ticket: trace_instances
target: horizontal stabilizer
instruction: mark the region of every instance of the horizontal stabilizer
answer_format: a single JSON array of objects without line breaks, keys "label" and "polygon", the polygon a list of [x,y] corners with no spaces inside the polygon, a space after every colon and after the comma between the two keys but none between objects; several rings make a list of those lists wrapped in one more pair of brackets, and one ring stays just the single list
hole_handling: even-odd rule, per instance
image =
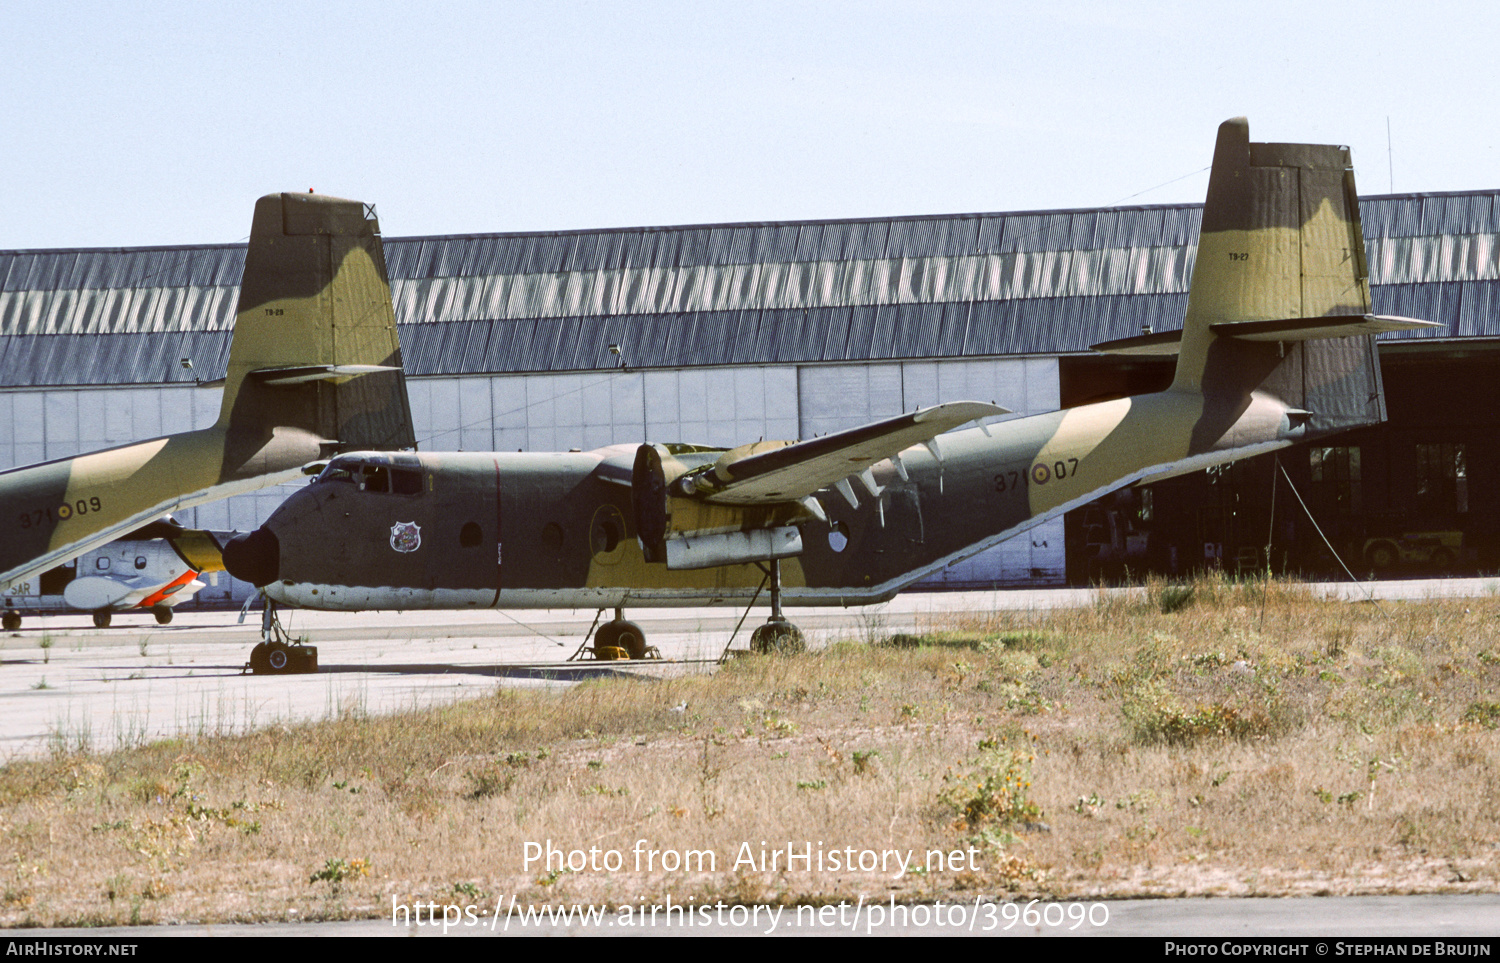
[{"label": "horizontal stabilizer", "polygon": [[1004,407],[976,402],[952,402],[801,442],[750,445],[728,451],[708,471],[683,478],[690,493],[711,502],[736,504],[798,501],[851,475],[859,475],[873,464],[971,421],[1009,413]]},{"label": "horizontal stabilizer", "polygon": [[1393,316],[1379,316],[1366,314],[1258,321],[1223,322],[1209,325],[1214,334],[1249,341],[1271,342],[1278,341],[1298,341],[1380,334],[1394,331],[1435,329],[1443,327],[1441,323]]},{"label": "horizontal stabilizer", "polygon": [[320,381],[343,382],[355,377],[379,372],[400,371],[399,367],[383,365],[344,364],[340,365],[315,365],[257,369],[248,373],[251,377],[268,385],[289,385]]},{"label": "horizontal stabilizer", "polygon": [[1091,350],[1109,354],[1144,356],[1174,356],[1178,353],[1183,332],[1179,329],[1172,331],[1148,334],[1103,342],[1092,345]]},{"label": "horizontal stabilizer", "polygon": [[[1380,334],[1394,331],[1434,329],[1444,327],[1440,323],[1394,316],[1379,316],[1366,314],[1213,323],[1208,327],[1214,335],[1252,342],[1290,342]],[[1178,354],[1183,331],[1176,330],[1102,342],[1092,346],[1092,350],[1119,355],[1168,356]]]}]

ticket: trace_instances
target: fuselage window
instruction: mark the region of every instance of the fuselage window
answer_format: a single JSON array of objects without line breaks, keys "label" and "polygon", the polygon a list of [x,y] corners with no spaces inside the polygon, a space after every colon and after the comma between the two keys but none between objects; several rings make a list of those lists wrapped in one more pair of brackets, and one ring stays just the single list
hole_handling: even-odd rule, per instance
[{"label": "fuselage window", "polygon": [[110,559],[106,557],[101,557],[96,560],[96,568],[101,571],[110,569]]},{"label": "fuselage window", "polygon": [[477,523],[470,521],[461,528],[459,539],[461,547],[476,547],[481,544],[482,536],[482,532],[480,527]]},{"label": "fuselage window", "polygon": [[147,558],[144,556],[137,556],[134,563],[137,570],[144,570],[147,566]]},{"label": "fuselage window", "polygon": [[614,551],[624,534],[622,520],[614,515],[607,515],[597,521],[591,533],[592,550],[596,554],[606,554]]}]

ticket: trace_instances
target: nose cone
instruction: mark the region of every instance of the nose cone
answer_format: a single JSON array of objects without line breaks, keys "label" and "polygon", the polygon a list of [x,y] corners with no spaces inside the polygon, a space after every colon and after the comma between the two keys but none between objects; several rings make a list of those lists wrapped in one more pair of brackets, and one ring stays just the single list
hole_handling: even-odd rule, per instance
[{"label": "nose cone", "polygon": [[279,541],[276,535],[264,527],[253,532],[233,538],[225,546],[222,554],[225,569],[234,577],[262,587],[276,580],[279,573]]}]

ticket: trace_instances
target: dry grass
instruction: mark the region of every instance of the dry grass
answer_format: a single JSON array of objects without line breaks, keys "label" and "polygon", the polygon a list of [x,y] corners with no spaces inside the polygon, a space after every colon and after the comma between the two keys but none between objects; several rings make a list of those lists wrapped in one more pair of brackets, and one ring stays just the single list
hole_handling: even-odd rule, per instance
[{"label": "dry grass", "polygon": [[[66,754],[0,769],[0,924],[15,925],[348,917],[389,914],[391,899],[483,904],[514,893],[522,902],[706,898],[789,903],[896,895],[913,900],[974,893],[1085,896],[1495,891],[1500,875],[1500,730],[1500,599],[1374,606],[1318,602],[1296,587],[1203,580],[1185,589],[1153,583],[1136,602],[1105,597],[1090,608],[932,626],[923,635],[853,640],[804,657],[740,659],[709,678],[588,682],[560,693],[500,689],[487,698],[396,717],[343,719],[228,738],[165,742],[108,754]],[[977,850],[979,868],[921,873],[733,869],[743,842],[757,855],[812,841],[819,850]],[[621,871],[557,872],[523,865],[524,844],[550,842],[562,850],[619,851]],[[634,871],[636,840],[657,851],[713,850],[715,869]]]}]

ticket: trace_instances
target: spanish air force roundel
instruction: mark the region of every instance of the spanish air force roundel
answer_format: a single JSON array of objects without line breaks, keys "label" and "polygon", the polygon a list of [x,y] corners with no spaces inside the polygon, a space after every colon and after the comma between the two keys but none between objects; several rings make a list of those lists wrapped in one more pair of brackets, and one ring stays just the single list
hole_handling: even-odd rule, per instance
[{"label": "spanish air force roundel", "polygon": [[421,541],[420,527],[414,522],[397,522],[391,527],[390,542],[391,548],[398,552],[407,553],[416,551],[420,547]]}]

